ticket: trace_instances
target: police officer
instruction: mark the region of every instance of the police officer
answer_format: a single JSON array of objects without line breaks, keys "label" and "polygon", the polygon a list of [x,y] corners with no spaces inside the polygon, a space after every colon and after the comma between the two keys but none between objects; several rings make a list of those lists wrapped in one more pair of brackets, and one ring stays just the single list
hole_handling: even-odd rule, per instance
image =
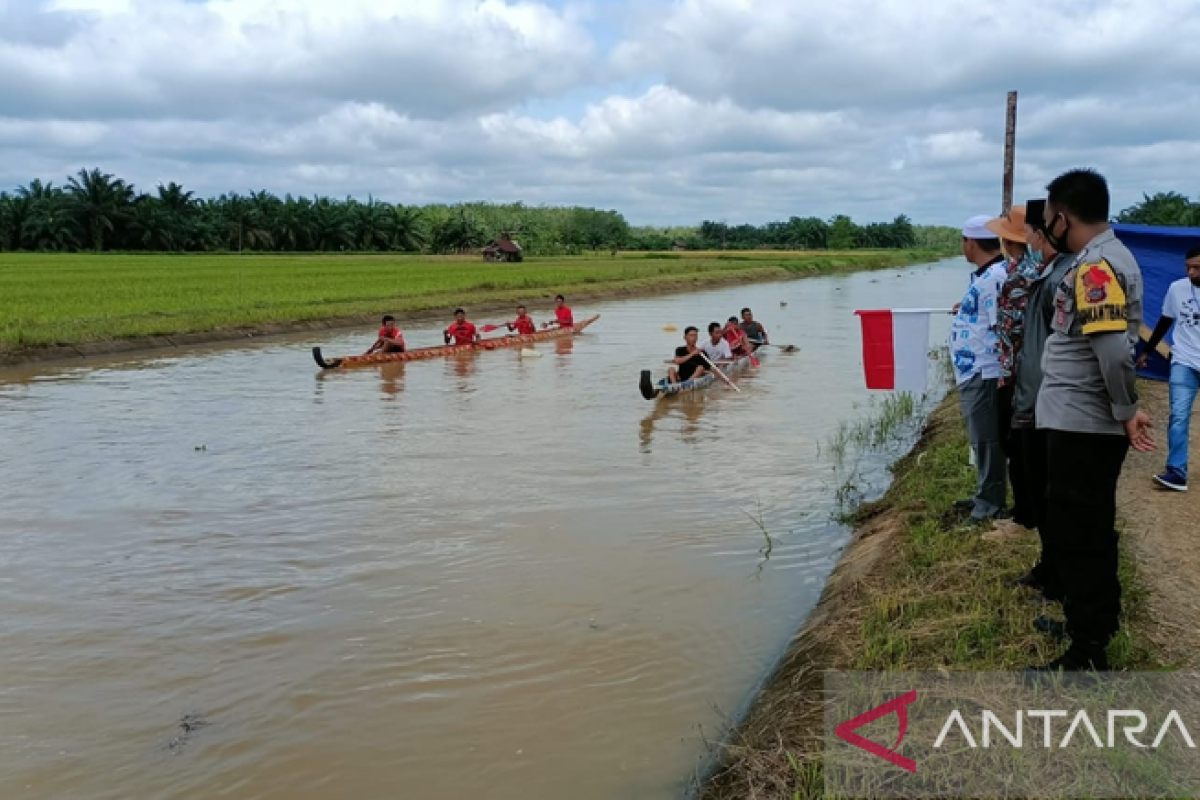
[{"label": "police officer", "polygon": [[[1069,648],[1061,657],[1035,670],[1108,669],[1106,646],[1119,627],[1120,595],[1117,534],[1115,524],[1117,482],[1129,447],[1148,453],[1155,448],[1149,416],[1138,408],[1133,353],[1142,319],[1143,280],[1137,262],[1109,227],[1109,194],[1106,180],[1093,170],[1081,169],[1064,173],[1049,184],[1045,211],[1045,236],[1055,251],[1077,253],[1070,269],[1055,290],[1053,327],[1042,358],[1044,375],[1036,406],[1036,427],[1046,431],[1047,481],[1043,526],[1048,559],[1062,589]],[[1040,618],[1034,626],[1047,631],[1047,620]]]}]

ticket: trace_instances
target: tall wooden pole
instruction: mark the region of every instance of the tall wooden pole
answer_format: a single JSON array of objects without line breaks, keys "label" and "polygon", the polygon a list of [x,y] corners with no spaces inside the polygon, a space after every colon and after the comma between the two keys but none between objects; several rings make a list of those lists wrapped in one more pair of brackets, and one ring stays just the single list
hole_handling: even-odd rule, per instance
[{"label": "tall wooden pole", "polygon": [[1007,215],[1013,204],[1014,165],[1017,99],[1018,93],[1010,90],[1007,97],[1007,116],[1005,142],[1002,211],[1002,215]]}]

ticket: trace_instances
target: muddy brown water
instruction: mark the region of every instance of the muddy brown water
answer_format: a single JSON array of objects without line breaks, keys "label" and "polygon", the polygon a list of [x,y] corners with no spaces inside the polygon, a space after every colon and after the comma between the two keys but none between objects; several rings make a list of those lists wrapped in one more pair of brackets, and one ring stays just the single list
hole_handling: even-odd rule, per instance
[{"label": "muddy brown water", "polygon": [[[946,262],[906,269],[576,307],[576,315],[602,313],[601,321],[579,338],[538,345],[539,359],[515,351],[319,374],[307,353],[313,343],[336,355],[365,347],[370,331],[319,342],[296,336],[260,345],[0,372],[0,798],[55,798],[593,798],[676,797],[732,715],[745,705],[817,598],[847,533],[830,518],[850,466],[835,464],[826,442],[840,421],[868,414],[855,309],[952,304],[966,282],[965,264]],[[748,304],[777,341],[800,344],[800,354],[770,353],[756,374],[739,377],[742,393],[714,387],[703,399],[652,405],[637,393],[638,370],[649,364],[659,374],[679,335],[662,328],[725,318]],[[880,486],[890,453],[857,458],[857,482]],[[436,343],[436,330],[407,330],[412,344]],[[947,326],[935,319],[933,342]]]}]

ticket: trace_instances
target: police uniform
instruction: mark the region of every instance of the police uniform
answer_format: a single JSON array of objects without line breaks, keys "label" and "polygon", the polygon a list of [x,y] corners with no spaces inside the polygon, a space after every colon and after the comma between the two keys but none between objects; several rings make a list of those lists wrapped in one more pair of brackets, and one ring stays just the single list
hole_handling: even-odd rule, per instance
[{"label": "police uniform", "polygon": [[1123,424],[1139,410],[1133,354],[1142,320],[1143,283],[1138,263],[1110,229],[1095,237],[1075,258],[1073,264],[1055,290],[1052,330],[1043,355],[1043,379],[1036,406],[1036,427],[1046,431],[1047,463],[1046,505],[1042,531],[1049,559],[1064,593],[1064,607],[1071,647],[1064,659],[1072,665],[1105,664],[1104,650],[1119,626],[1120,600],[1117,535],[1115,526],[1117,482],[1130,445]]}]

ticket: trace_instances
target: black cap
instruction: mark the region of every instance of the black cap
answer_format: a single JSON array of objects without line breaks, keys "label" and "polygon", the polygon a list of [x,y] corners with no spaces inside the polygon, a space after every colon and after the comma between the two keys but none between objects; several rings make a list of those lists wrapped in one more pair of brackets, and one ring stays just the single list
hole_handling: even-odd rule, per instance
[{"label": "black cap", "polygon": [[1025,223],[1036,230],[1043,230],[1045,225],[1044,212],[1046,203],[1046,199],[1027,200],[1026,207]]}]

